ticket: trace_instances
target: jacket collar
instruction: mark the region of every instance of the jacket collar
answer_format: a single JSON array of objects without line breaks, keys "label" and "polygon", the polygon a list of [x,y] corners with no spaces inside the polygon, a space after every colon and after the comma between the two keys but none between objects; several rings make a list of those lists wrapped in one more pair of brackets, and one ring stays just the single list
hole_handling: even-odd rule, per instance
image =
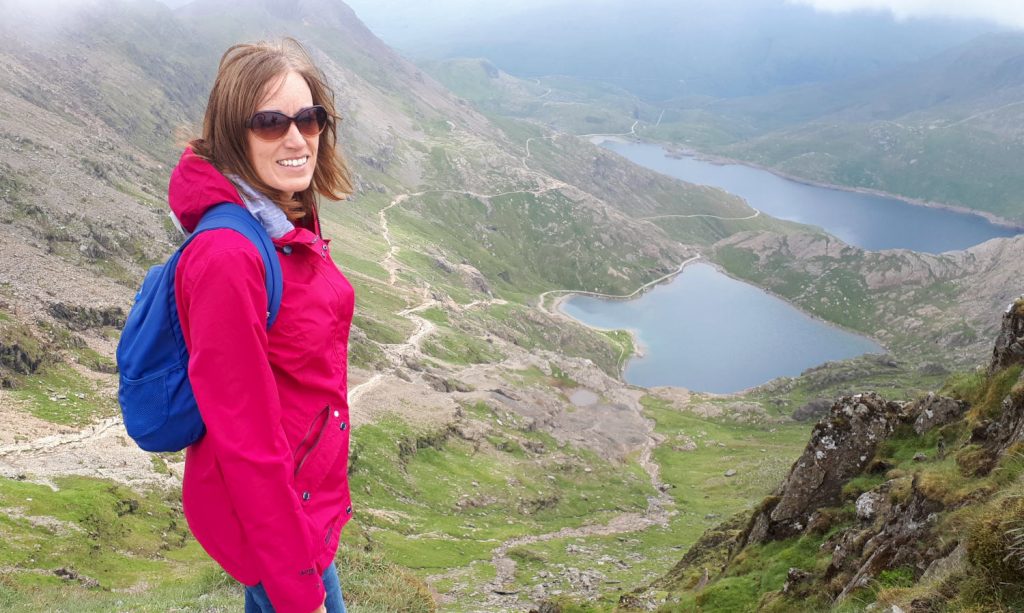
[{"label": "jacket collar", "polygon": [[[237,187],[208,161],[194,153],[191,148],[186,148],[171,175],[168,190],[168,202],[175,217],[184,231],[190,233],[194,231],[204,213],[210,208],[221,203],[230,202],[243,206],[244,200]],[[296,227],[273,239],[275,244],[281,245],[290,243],[313,244],[320,240],[320,225],[315,207],[312,216],[312,230],[301,227]]]}]

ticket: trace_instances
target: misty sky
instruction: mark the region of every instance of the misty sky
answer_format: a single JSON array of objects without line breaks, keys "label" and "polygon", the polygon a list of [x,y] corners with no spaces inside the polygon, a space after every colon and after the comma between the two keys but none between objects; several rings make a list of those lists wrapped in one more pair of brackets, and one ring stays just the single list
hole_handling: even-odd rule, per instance
[{"label": "misty sky", "polygon": [[792,3],[811,6],[817,9],[836,12],[858,10],[883,10],[891,12],[898,18],[925,17],[943,17],[984,19],[1012,27],[1024,28],[1024,3],[1019,0],[786,0]]},{"label": "misty sky", "polygon": [[[943,17],[981,19],[1016,28],[1024,28],[1024,1],[1020,0],[783,0],[789,4],[806,5],[824,11],[837,12],[861,10],[886,11],[901,19],[917,17]],[[481,14],[493,18],[503,15],[526,12],[533,8],[557,5],[577,5],[590,11],[597,10],[608,0],[503,0],[433,0],[429,3],[423,3],[418,0],[347,0],[348,4],[360,14],[383,14],[406,10],[418,14],[429,13],[435,21]]]}]

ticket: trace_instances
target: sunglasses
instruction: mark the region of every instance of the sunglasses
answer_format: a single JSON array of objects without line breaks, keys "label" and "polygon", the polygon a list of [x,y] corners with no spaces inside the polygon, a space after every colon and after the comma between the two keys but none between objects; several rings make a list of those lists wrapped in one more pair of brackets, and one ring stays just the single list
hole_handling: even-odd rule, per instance
[{"label": "sunglasses", "polygon": [[277,111],[261,111],[256,113],[245,123],[245,127],[251,130],[257,138],[267,141],[277,140],[285,136],[293,122],[301,134],[308,137],[319,135],[327,126],[329,117],[326,109],[322,106],[317,105],[300,110],[294,117],[289,116]]}]

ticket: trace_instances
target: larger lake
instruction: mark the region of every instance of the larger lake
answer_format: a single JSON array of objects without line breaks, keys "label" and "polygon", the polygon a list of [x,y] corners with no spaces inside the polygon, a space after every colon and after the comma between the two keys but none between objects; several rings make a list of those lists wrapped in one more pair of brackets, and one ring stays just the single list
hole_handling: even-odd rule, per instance
[{"label": "larger lake", "polygon": [[982,216],[911,204],[897,199],[808,185],[783,178],[763,170],[735,164],[715,164],[692,157],[670,158],[660,145],[605,141],[602,146],[655,171],[692,183],[714,186],[742,197],[753,207],[774,217],[818,226],[846,242],[870,250],[901,248],[933,253],[964,249],[993,238],[1017,235],[1018,230],[993,224]]},{"label": "larger lake", "polygon": [[[626,381],[643,386],[673,385],[699,391],[726,393],[750,388],[780,376],[792,376],[821,363],[885,350],[873,341],[823,323],[758,288],[727,277],[706,264],[689,265],[677,278],[632,301],[617,301],[574,296],[562,303],[563,312],[585,323],[599,327],[633,330],[645,354],[629,361],[625,373]],[[692,158],[672,158],[658,145],[605,141],[603,146],[651,169],[693,183],[715,186],[745,198],[753,207],[775,217],[819,226],[848,243],[868,249],[903,248],[934,253],[965,248],[992,238],[1017,234],[1016,230],[992,224],[980,216],[909,204],[901,200],[807,185],[782,178],[768,172],[739,165],[720,165]]]},{"label": "larger lake", "polygon": [[606,300],[577,295],[562,303],[563,312],[590,325],[606,328],[623,328],[632,330],[642,346],[644,357],[631,359],[624,374],[627,381],[640,386],[676,386],[699,391],[726,393],[749,388],[780,376],[793,376],[810,367],[829,361],[870,353],[883,353],[884,349],[873,341],[821,322],[762,290],[724,275],[708,264],[691,264],[670,283],[658,287],[636,299],[627,301]]}]

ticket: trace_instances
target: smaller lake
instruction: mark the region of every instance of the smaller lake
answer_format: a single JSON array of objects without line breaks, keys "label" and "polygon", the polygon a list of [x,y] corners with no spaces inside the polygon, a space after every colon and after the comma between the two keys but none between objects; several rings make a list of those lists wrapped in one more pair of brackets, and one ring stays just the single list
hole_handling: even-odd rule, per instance
[{"label": "smaller lake", "polygon": [[642,346],[644,356],[630,360],[624,374],[627,381],[638,386],[675,386],[697,391],[721,393],[735,392],[761,384],[780,376],[794,376],[806,369],[828,361],[848,358],[867,353],[884,353],[885,349],[873,341],[816,320],[785,302],[755,287],[728,277],[707,264],[692,264],[668,284],[657,286],[639,298],[627,301],[607,300],[584,296],[573,296],[562,303],[561,310],[573,318],[595,327],[633,330]]},{"label": "smaller lake", "polygon": [[753,207],[776,218],[818,226],[849,244],[872,250],[900,248],[932,253],[964,249],[993,238],[1015,236],[1019,230],[993,224],[981,216],[944,209],[914,205],[898,199],[809,185],[782,178],[767,171],[736,164],[715,164],[692,157],[671,158],[660,145],[612,141],[603,141],[602,146],[652,170],[692,183],[714,186],[744,198]]}]

